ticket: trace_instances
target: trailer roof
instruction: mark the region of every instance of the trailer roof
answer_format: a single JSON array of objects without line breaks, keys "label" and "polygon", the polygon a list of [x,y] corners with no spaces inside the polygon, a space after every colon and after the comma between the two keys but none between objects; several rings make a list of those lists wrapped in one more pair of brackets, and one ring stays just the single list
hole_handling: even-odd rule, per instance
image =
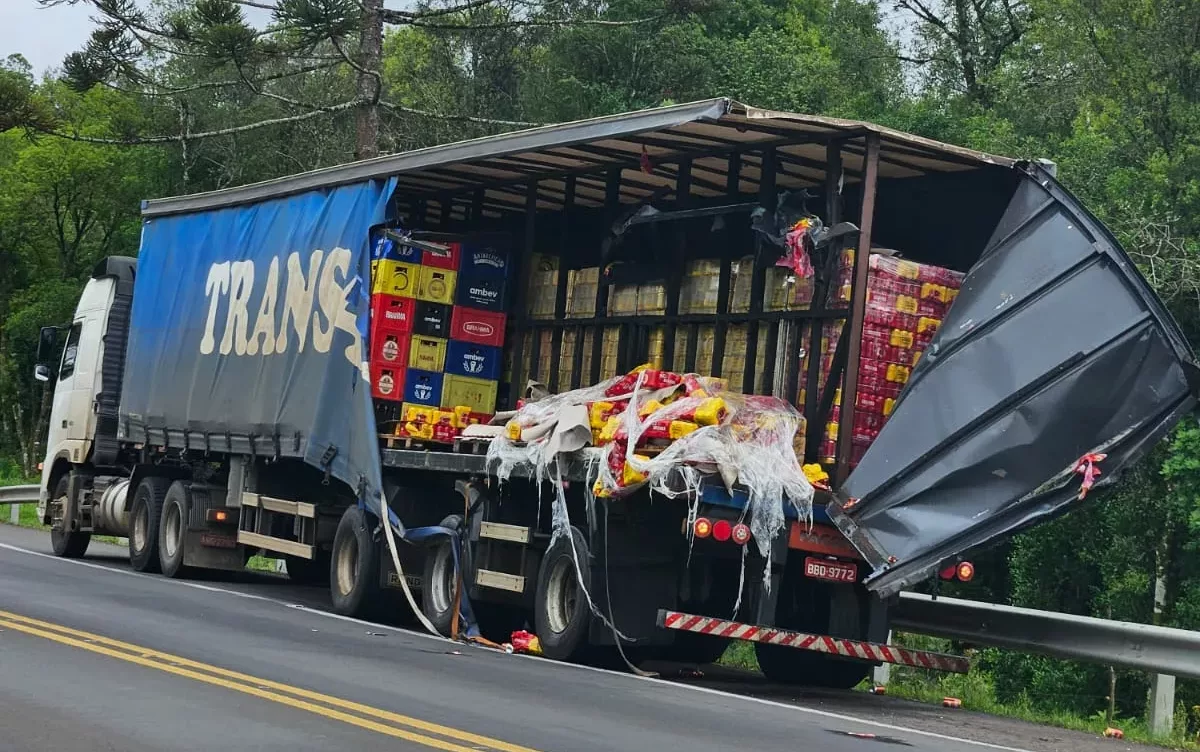
[{"label": "trailer roof", "polygon": [[[621,201],[632,204],[662,191],[667,196],[674,192],[678,170],[670,165],[691,158],[691,196],[706,197],[728,194],[730,154],[739,154],[738,191],[756,193],[763,149],[775,146],[778,158],[777,185],[793,189],[824,184],[829,142],[840,141],[845,183],[860,181],[865,157],[865,136],[872,132],[880,137],[879,177],[894,178],[1013,165],[1013,160],[939,142],[866,122],[758,109],[724,97],[506,133],[370,159],[223,190],[143,202],[144,217],[224,208],[337,185],[397,177],[397,193],[406,198],[442,200],[482,195],[484,210],[490,214],[525,211],[528,183],[538,181],[538,208],[562,208],[568,176],[575,178],[573,201],[578,206],[602,206],[605,198],[605,173],[621,169]],[[651,170],[645,171],[643,155],[648,158]]]}]

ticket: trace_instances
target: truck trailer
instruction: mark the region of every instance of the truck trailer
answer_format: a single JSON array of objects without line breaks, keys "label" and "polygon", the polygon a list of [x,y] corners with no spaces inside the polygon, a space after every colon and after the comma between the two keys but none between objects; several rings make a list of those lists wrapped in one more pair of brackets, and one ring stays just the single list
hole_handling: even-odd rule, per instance
[{"label": "truck trailer", "polygon": [[[254,553],[285,559],[290,579],[328,584],[337,613],[368,617],[402,613],[401,590],[434,630],[506,638],[528,628],[550,658],[578,660],[618,647],[631,659],[716,660],[731,639],[753,640],[764,673],[783,681],[849,688],[881,661],[963,672],[962,659],[889,648],[889,608],[901,590],[933,577],[969,577],[968,552],[1063,513],[1116,480],[1196,405],[1196,359],[1179,327],[1110,232],[1055,180],[1053,164],[992,156],[862,122],[776,112],[716,99],[489,136],[207,193],[147,201],[138,258],[110,257],[96,265],[71,323],[43,328],[36,376],[55,388],[39,510],[58,556],[83,557],[92,534],[127,536],[132,568],[180,578],[197,569],[241,570]],[[664,493],[665,485],[610,496],[593,494],[598,448],[561,454],[553,472],[516,461],[498,478],[493,442],[512,439],[503,425],[542,398],[608,382],[645,364],[659,372],[718,379],[726,393],[765,397],[796,412],[795,461],[815,484],[810,505],[782,505],[782,522],[755,536],[747,525],[753,491],[736,472]]]}]

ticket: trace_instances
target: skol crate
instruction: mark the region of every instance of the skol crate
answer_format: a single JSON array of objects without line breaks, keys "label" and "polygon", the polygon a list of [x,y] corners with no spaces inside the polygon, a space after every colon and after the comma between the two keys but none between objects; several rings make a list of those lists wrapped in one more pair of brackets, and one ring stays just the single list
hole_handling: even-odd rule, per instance
[{"label": "skol crate", "polygon": [[414,264],[387,260],[372,261],[372,292],[402,297],[413,297],[416,293],[420,267]]},{"label": "skol crate", "polygon": [[433,303],[450,304],[454,300],[457,272],[435,267],[421,266],[419,273],[419,279],[416,291],[416,297],[421,300]]},{"label": "skol crate", "polygon": [[494,381],[451,374],[447,374],[444,378],[441,405],[447,407],[468,406],[473,413],[494,414],[495,410],[498,382]]},{"label": "skol crate", "polygon": [[409,367],[426,371],[435,371],[440,372],[444,370],[447,343],[447,339],[420,335],[413,335],[410,346]]}]

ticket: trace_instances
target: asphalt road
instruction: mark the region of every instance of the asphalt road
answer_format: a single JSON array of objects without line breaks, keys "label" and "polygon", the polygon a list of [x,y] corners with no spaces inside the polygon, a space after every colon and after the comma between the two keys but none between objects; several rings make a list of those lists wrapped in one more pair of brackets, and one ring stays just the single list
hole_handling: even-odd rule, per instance
[{"label": "asphalt road", "polygon": [[98,750],[424,750],[528,752],[582,752],[684,749],[699,752],[748,748],[793,752],[867,752],[892,748],[926,752],[972,752],[992,749],[1046,752],[1134,749],[1132,745],[961,711],[954,712],[858,693],[800,693],[732,672],[711,671],[699,685],[648,679],[460,645],[407,630],[341,618],[324,612],[325,593],[254,574],[176,582],[128,570],[123,549],[95,543],[83,563],[50,557],[47,534],[0,525],[0,750],[78,752]]}]

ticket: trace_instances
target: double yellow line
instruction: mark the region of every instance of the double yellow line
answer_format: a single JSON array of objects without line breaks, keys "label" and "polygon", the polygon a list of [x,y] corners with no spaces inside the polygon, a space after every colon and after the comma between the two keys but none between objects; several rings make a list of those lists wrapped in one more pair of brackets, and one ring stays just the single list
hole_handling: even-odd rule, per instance
[{"label": "double yellow line", "polygon": [[0,628],[24,633],[134,664],[250,695],[345,723],[378,733],[449,752],[479,752],[484,749],[499,752],[536,752],[536,750],[335,697],[245,674],[67,627],[0,610]]}]

